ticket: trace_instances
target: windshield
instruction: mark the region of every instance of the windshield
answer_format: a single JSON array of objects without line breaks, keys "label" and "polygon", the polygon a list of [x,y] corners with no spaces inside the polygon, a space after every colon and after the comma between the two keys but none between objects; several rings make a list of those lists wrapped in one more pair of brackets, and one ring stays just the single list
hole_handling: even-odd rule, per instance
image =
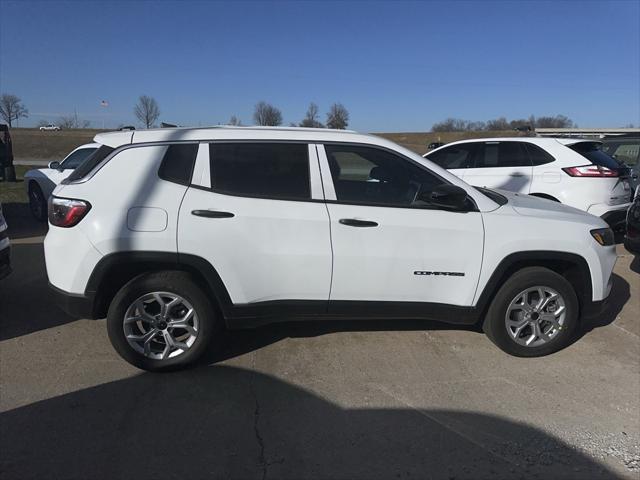
[{"label": "windshield", "polygon": [[74,169],[78,167],[87,157],[97,149],[95,146],[90,148],[83,148],[75,151],[68,156],[61,164],[63,169]]},{"label": "windshield", "polygon": [[618,161],[606,153],[602,149],[602,144],[599,142],[581,142],[567,146],[587,159],[593,164],[613,170],[617,170],[622,165]]}]

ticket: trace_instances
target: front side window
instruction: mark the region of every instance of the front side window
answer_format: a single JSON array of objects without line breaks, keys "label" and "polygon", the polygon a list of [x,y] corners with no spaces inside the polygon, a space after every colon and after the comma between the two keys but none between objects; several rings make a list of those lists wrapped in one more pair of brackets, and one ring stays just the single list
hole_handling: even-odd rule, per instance
[{"label": "front side window", "polygon": [[98,148],[84,148],[75,151],[68,156],[61,164],[63,169],[74,169],[78,167],[86,158],[94,152]]},{"label": "front side window", "polygon": [[424,168],[388,151],[372,147],[331,144],[326,144],[325,149],[338,202],[374,205],[424,208],[430,205],[424,200],[435,187],[446,182]]},{"label": "front side window", "polygon": [[470,166],[475,146],[475,143],[467,143],[465,144],[453,145],[428,154],[426,158],[435,163],[439,166],[446,169],[456,169],[467,168]]},{"label": "front side window", "polygon": [[310,191],[308,145],[304,144],[270,143],[210,143],[210,168],[212,189],[220,193],[232,195],[278,199],[301,200],[310,199]]},{"label": "front side window", "polygon": [[531,166],[531,162],[521,142],[488,142],[479,145],[478,150],[475,155],[475,168],[495,168],[504,167]]}]

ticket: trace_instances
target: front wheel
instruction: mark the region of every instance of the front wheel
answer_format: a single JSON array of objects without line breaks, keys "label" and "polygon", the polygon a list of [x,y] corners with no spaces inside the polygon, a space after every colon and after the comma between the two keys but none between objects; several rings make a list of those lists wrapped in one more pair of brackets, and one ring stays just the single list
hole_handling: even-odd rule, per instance
[{"label": "front wheel", "polygon": [[562,276],[548,269],[540,267],[527,267],[513,274],[498,291],[489,308],[483,326],[485,333],[502,350],[512,355],[522,357],[536,357],[551,354],[563,348],[569,344],[576,329],[578,321],[579,305],[575,291],[569,282]]},{"label": "front wheel", "polygon": [[194,363],[202,356],[211,340],[219,322],[214,308],[202,289],[196,285],[191,276],[184,272],[166,271],[145,274],[135,278],[129,282],[116,294],[108,310],[107,321],[108,334],[113,347],[124,360],[137,367],[149,371],[176,370]]}]

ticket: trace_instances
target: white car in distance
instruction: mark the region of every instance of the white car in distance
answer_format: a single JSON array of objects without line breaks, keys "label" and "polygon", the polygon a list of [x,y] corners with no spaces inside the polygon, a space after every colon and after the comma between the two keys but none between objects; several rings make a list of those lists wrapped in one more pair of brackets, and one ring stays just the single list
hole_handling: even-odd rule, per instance
[{"label": "white car in distance", "polygon": [[45,221],[47,218],[47,201],[56,186],[63,180],[69,176],[73,170],[94,152],[98,149],[100,145],[95,143],[90,143],[78,147],[66,156],[61,162],[53,161],[48,164],[47,168],[35,169],[26,172],[24,178],[25,187],[27,191],[31,213],[39,221]]},{"label": "white car in distance", "polygon": [[603,151],[601,142],[587,139],[564,138],[512,137],[508,138],[490,138],[459,141],[451,143],[425,154],[425,158],[448,170],[471,185],[504,190],[545,198],[585,211],[601,218],[614,228],[624,226],[626,212],[631,204],[630,169]]},{"label": "white car in distance", "polygon": [[41,126],[39,128],[40,131],[60,131],[61,129],[60,127],[54,124],[49,124]]}]

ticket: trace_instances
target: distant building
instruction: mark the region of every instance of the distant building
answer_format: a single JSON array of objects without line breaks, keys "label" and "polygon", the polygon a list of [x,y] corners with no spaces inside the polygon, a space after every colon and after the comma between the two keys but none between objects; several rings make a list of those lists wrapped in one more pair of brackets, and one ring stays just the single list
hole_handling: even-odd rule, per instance
[{"label": "distant building", "polygon": [[568,137],[591,138],[602,138],[606,136],[625,135],[635,134],[636,135],[640,135],[640,128],[536,128],[535,131],[536,136],[543,137]]}]

